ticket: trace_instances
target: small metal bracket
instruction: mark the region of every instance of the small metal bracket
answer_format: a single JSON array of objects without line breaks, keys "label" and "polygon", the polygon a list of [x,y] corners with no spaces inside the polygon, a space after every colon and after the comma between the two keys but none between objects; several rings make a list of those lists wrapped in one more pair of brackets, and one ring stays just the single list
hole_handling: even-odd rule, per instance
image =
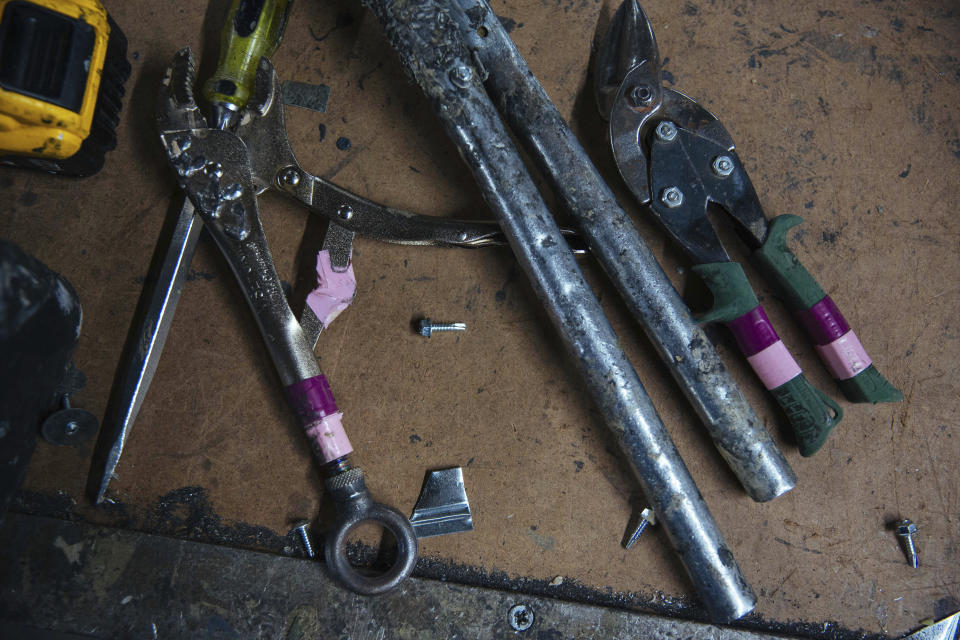
[{"label": "small metal bracket", "polygon": [[410,519],[417,537],[422,538],[474,530],[472,516],[464,485],[462,467],[455,467],[428,472],[422,489]]}]

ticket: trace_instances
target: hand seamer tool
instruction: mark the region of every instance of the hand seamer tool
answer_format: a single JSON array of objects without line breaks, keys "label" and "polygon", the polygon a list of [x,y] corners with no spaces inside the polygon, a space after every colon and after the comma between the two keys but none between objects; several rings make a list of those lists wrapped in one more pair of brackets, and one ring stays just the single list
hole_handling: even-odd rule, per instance
[{"label": "hand seamer tool", "polygon": [[816,344],[816,349],[849,400],[856,402],[898,401],[903,397],[876,369],[838,309],[786,245],[786,231],[803,221],[796,215],[783,215],[768,221],[727,131],[715,116],[687,96],[663,86],[659,54],[650,23],[636,0],[626,0],[615,14],[594,60],[595,91],[601,115],[610,121],[610,141],[620,173],[639,203],[647,204],[659,222],[695,263],[693,269],[713,292],[714,306],[699,319],[701,323],[723,321],[732,331],[753,369],[783,408],[798,436],[801,456],[814,454],[843,415],[839,406],[807,381],[801,370],[777,334],[758,301],[740,265],[730,259],[707,215],[708,203],[717,204],[730,216],[761,270],[772,280]]}]

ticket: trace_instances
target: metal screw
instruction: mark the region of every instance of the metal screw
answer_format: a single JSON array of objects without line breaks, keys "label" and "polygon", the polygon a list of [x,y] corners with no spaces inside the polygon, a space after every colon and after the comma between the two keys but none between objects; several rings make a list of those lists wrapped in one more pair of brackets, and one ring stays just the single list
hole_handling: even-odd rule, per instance
[{"label": "metal screw", "polygon": [[351,206],[344,204],[339,207],[337,211],[337,215],[344,220],[350,220],[353,216],[354,212]]},{"label": "metal screw", "polygon": [[636,542],[649,525],[655,524],[655,515],[651,508],[644,508],[640,515],[640,520],[636,528],[626,544],[625,543],[625,548],[629,550]]},{"label": "metal screw", "polygon": [[[75,420],[69,420],[64,426],[65,433],[69,435],[75,433],[80,427],[79,423]],[[66,410],[72,408],[69,399],[69,395],[63,395],[61,399],[61,407]]]},{"label": "metal screw", "polygon": [[661,202],[670,208],[675,208],[681,206],[683,202],[683,193],[678,187],[672,186],[664,189],[661,193]]},{"label": "metal screw", "polygon": [[279,179],[282,185],[291,186],[295,186],[299,183],[300,179],[299,171],[294,167],[287,167],[280,172]]},{"label": "metal screw", "polygon": [[309,558],[314,558],[314,551],[310,541],[307,529],[309,525],[309,521],[300,521],[295,525],[293,530],[298,531],[305,548],[306,553]]},{"label": "metal screw", "polygon": [[634,108],[638,108],[646,106],[650,104],[653,98],[653,94],[649,86],[641,84],[631,88],[628,94],[628,98],[630,103]]},{"label": "metal screw", "polygon": [[734,167],[732,159],[728,156],[722,155],[715,158],[712,163],[713,172],[720,177],[726,177],[732,174]]},{"label": "metal screw", "polygon": [[534,615],[532,610],[527,605],[519,604],[514,606],[509,610],[508,619],[512,628],[517,631],[524,631],[530,628],[534,621]]},{"label": "metal screw", "polygon": [[451,70],[450,75],[451,81],[456,85],[462,88],[466,88],[469,84],[473,75],[472,69],[465,65],[458,65]]},{"label": "metal screw", "polygon": [[677,133],[677,128],[671,121],[663,121],[656,127],[656,134],[659,139],[664,142],[669,142],[675,140]]},{"label": "metal screw", "polygon": [[914,537],[918,530],[917,526],[909,520],[905,519],[896,524],[896,534],[901,540],[908,563],[912,568],[918,568],[918,560],[915,546]]},{"label": "metal screw", "polygon": [[461,322],[451,323],[434,323],[428,318],[423,318],[419,323],[419,331],[420,335],[430,338],[433,332],[466,331],[466,324]]}]

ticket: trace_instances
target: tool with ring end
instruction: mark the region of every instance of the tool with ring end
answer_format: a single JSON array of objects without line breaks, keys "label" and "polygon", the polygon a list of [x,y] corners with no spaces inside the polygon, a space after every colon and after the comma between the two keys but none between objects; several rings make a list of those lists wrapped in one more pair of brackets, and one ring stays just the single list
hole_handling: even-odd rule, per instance
[{"label": "tool with ring end", "polygon": [[[328,254],[333,272],[343,272],[349,267],[354,233],[397,244],[472,248],[504,245],[506,241],[496,222],[472,222],[418,215],[374,203],[307,172],[298,163],[289,144],[284,121],[282,93],[274,77],[269,75],[259,114],[249,122],[240,122],[239,114],[253,91],[254,77],[243,76],[251,88],[237,93],[245,102],[225,107],[227,98],[221,94],[210,94],[216,125],[239,123],[235,128],[251,155],[252,178],[258,193],[271,188],[300,201],[314,214],[324,216],[329,222],[323,245]],[[200,234],[201,226],[188,199],[180,212],[155,285],[144,293],[142,322],[131,330],[127,358],[119,365],[116,386],[107,410],[96,464],[98,473],[93,490],[97,503],[103,502],[121,456],[128,436],[149,388],[159,360]],[[266,56],[275,49],[281,33],[275,33],[275,39],[242,38],[233,33],[234,20],[227,24],[224,40],[234,47],[259,45]],[[324,324],[307,306],[301,318],[301,324],[311,345],[315,344]],[[274,2],[263,4],[261,22],[278,23],[275,13],[289,11],[289,5]],[[219,67],[214,77],[241,77],[239,71]],[[232,53],[223,60],[246,59],[239,53]]]},{"label": "tool with ring end", "polygon": [[[282,382],[291,408],[299,419],[324,472],[328,489],[339,514],[325,551],[329,570],[347,587],[363,594],[376,594],[394,588],[411,573],[416,560],[417,540],[409,520],[396,509],[372,501],[361,470],[350,466],[348,456],[353,450],[342,424],[342,415],[300,325],[289,308],[260,223],[257,199],[261,189],[255,182],[251,149],[236,133],[209,127],[193,99],[193,88],[196,73],[190,49],[179,52],[168,70],[160,94],[157,114],[162,145],[182,187],[236,276]],[[374,522],[391,532],[397,543],[397,558],[386,573],[373,577],[360,574],[346,559],[346,536],[362,522]],[[255,120],[268,111],[275,96],[276,78],[268,59],[260,59],[254,93],[242,117]]]},{"label": "tool with ring end", "polygon": [[786,246],[784,233],[801,220],[795,216],[783,216],[767,221],[752,185],[734,149],[733,140],[717,118],[689,97],[663,86],[658,51],[651,25],[636,0],[628,0],[617,10],[595,59],[594,76],[597,101],[602,115],[609,118],[611,143],[618,168],[636,198],[651,209],[658,220],[695,263],[693,269],[712,291],[715,305],[699,321],[726,323],[756,373],[784,410],[798,436],[801,456],[814,454],[843,415],[838,405],[810,384],[772,326],[738,263],[731,261],[706,213],[710,202],[720,205],[736,223],[736,229],[750,248],[761,270],[774,281],[817,343],[817,349],[850,401],[895,401],[902,397],[877,371],[835,306]]}]

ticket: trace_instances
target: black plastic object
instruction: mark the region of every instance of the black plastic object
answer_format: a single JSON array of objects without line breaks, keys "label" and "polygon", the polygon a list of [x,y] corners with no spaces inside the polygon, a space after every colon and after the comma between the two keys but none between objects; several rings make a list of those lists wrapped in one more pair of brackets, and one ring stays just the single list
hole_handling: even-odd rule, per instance
[{"label": "black plastic object", "polygon": [[81,308],[75,292],[68,282],[12,243],[0,240],[0,355],[0,432],[0,521],[5,514],[10,501],[24,478],[29,461],[35,448],[41,420],[59,402],[62,383],[78,338],[81,324]]}]

